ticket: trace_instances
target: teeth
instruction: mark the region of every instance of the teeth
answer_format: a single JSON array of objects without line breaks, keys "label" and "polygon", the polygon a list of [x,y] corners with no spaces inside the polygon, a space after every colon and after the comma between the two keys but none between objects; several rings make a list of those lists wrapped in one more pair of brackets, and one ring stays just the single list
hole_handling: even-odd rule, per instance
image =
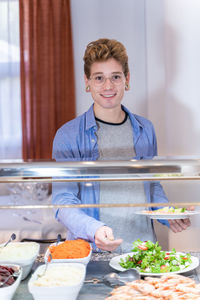
[{"label": "teeth", "polygon": [[109,98],[114,96],[114,94],[110,95],[101,95],[104,97]]}]

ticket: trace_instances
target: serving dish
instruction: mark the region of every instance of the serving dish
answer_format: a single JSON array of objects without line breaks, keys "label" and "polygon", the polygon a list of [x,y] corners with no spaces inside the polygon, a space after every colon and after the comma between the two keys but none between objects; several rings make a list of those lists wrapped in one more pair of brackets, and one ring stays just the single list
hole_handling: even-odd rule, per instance
[{"label": "serving dish", "polygon": [[3,300],[11,300],[13,297],[20,283],[22,276],[22,267],[16,264],[0,264],[2,266],[11,267],[16,269],[19,270],[19,274],[15,280],[15,282],[8,286],[4,286],[4,284],[0,289],[0,299]]},{"label": "serving dish", "polygon": [[[89,262],[91,258],[92,252],[92,248],[90,244],[89,243],[90,247],[90,251],[88,255],[88,256],[81,258],[74,258],[60,259],[56,259],[52,258],[51,263],[81,263],[85,265],[87,265]],[[48,249],[52,246],[55,246],[56,244],[57,243],[54,243],[52,244],[48,247],[44,257],[45,262],[47,262],[49,256],[50,250]],[[64,242],[61,242],[57,244],[62,244]]]},{"label": "serving dish", "polygon": [[[22,276],[21,280],[23,280],[27,277],[31,270],[34,262],[38,255],[39,254],[40,246],[38,243],[32,242],[12,242],[4,248],[2,250],[0,247],[0,265],[11,264],[16,264],[21,266],[22,268]],[[31,249],[30,253],[27,249]]]},{"label": "serving dish", "polygon": [[[86,267],[84,264],[76,263],[58,263],[56,264],[49,264],[47,270],[43,279],[44,284],[40,286],[34,284],[38,281],[38,275],[43,273],[45,266],[44,264],[39,266],[33,274],[30,279],[28,283],[28,287],[29,291],[32,295],[35,300],[45,300],[43,299],[53,300],[57,299],[62,300],[74,300],[76,299],[83,284],[85,278],[86,272]],[[73,274],[73,270],[76,270],[80,276],[78,276],[78,279],[72,281]],[[65,272],[68,268],[70,274],[66,276]],[[63,280],[65,280],[65,285],[63,285]],[[67,283],[68,279],[71,282]],[[45,287],[45,284],[50,285]],[[42,277],[39,278],[41,280]]]}]

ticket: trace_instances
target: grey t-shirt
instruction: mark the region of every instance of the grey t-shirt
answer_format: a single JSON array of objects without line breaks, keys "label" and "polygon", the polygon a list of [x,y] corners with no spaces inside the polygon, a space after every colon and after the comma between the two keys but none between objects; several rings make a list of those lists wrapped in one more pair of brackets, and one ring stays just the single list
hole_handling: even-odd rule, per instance
[{"label": "grey t-shirt", "polygon": [[[144,216],[137,215],[133,212],[143,209],[140,207],[124,207],[120,208],[100,208],[100,220],[113,229],[115,238],[122,238],[123,242],[121,246],[123,252],[129,252],[132,248],[132,243],[138,238],[144,241],[149,240],[155,242],[156,239],[154,230],[150,219]],[[126,116],[125,120],[122,123],[118,124],[107,123],[97,119],[96,120],[98,128],[97,133],[97,138],[99,153],[99,160],[131,160],[135,155],[133,133],[132,127],[130,119]],[[147,201],[144,189],[144,184],[140,181],[137,182],[133,181],[128,182],[124,181],[118,182],[100,182],[100,203],[144,203]]]}]

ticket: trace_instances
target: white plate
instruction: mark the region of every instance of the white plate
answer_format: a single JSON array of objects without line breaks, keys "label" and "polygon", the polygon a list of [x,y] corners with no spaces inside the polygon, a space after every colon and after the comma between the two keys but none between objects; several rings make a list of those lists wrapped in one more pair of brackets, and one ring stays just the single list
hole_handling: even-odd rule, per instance
[{"label": "white plate", "polygon": [[[140,275],[151,276],[156,276],[173,274],[184,273],[192,270],[198,267],[199,265],[199,260],[197,257],[191,256],[192,263],[186,268],[175,272],[161,273],[146,273],[140,272],[139,271]],[[118,271],[123,271],[128,270],[120,266],[120,260],[121,258],[125,259],[128,255],[132,255],[131,256],[135,253],[132,252],[131,253],[127,253],[119,256],[114,257],[110,260],[109,265],[114,269]],[[178,252],[175,254],[183,254],[185,253]],[[170,254],[170,251],[166,251],[169,252]]]},{"label": "white plate", "polygon": [[134,212],[137,214],[146,216],[152,219],[183,219],[188,218],[195,215],[200,213],[200,211],[187,211],[183,213],[156,213],[156,211],[147,211],[143,210],[143,211]]}]

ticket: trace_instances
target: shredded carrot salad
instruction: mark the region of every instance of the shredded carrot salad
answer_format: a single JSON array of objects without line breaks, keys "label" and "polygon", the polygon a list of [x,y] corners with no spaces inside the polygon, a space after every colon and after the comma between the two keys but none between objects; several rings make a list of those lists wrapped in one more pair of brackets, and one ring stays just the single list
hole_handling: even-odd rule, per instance
[{"label": "shredded carrot salad", "polygon": [[49,251],[51,252],[53,260],[54,259],[71,259],[87,257],[89,254],[91,249],[89,243],[83,240],[79,239],[75,240],[66,240],[66,241],[62,243],[57,245],[53,245],[49,247]]}]

